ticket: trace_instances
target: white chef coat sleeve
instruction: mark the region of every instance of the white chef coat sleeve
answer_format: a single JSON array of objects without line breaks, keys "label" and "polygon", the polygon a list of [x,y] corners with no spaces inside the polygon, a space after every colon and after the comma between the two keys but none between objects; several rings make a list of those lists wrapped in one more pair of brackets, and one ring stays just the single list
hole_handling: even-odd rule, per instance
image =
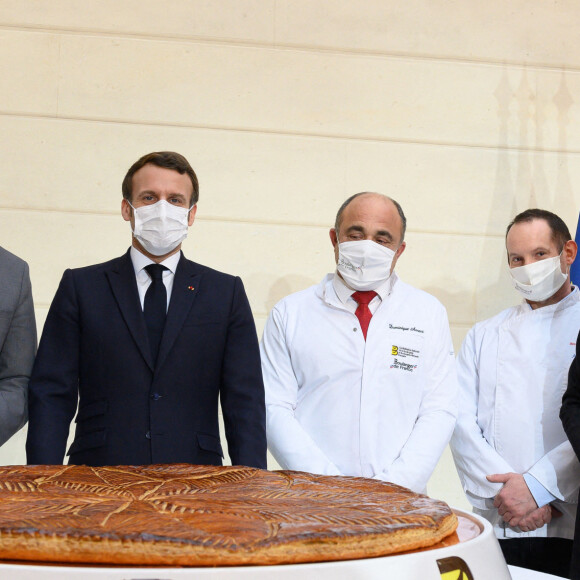
[{"label": "white chef coat sleeve", "polygon": [[297,404],[298,386],[285,336],[285,309],[278,304],[272,311],[266,324],[260,345],[266,402],[266,422],[268,447],[278,463],[285,469],[299,470],[326,475],[341,475],[339,470],[320,449],[294,416]]},{"label": "white chef coat sleeve", "polygon": [[396,460],[374,477],[407,487],[418,492],[424,492],[426,485],[450,438],[455,424],[457,412],[457,383],[454,354],[447,316],[444,307],[440,308],[432,321],[433,331],[429,338],[424,375],[426,381],[417,419],[410,435]]},{"label": "white chef coat sleeve", "polygon": [[476,341],[475,327],[473,327],[466,336],[457,359],[457,372],[459,387],[459,412],[455,429],[450,444],[456,467],[467,498],[474,507],[481,509],[489,509],[489,503],[485,500],[493,497],[500,491],[502,484],[489,482],[485,475],[513,472],[514,470],[486,440],[477,421],[480,382],[478,366],[479,346]]},{"label": "white chef coat sleeve", "polygon": [[531,467],[528,471],[544,488],[559,500],[569,502],[576,503],[579,488],[580,478],[580,464],[573,449],[572,448],[570,442],[566,440],[546,454]]}]

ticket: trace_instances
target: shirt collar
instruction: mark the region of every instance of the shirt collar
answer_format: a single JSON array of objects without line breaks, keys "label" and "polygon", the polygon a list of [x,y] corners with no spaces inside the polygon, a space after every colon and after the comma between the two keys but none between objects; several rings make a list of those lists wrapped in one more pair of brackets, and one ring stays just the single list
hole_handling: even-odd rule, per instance
[{"label": "shirt collar", "polygon": [[[347,286],[344,281],[339,275],[338,272],[335,271],[332,283],[336,294],[341,303],[345,305],[355,291]],[[376,288],[375,291],[381,300],[382,302],[390,293],[396,278],[394,271],[389,278]]]},{"label": "shirt collar", "polygon": [[[130,251],[130,255],[136,275],[138,275],[146,266],[155,262],[146,256],[132,245]],[[181,256],[181,252],[177,252],[170,256],[160,263],[173,273],[174,275]]]}]

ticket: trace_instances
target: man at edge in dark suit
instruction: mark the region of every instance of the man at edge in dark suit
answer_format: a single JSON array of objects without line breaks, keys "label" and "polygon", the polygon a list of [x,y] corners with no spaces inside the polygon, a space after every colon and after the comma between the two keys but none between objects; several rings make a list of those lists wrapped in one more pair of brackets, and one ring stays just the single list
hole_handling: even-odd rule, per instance
[{"label": "man at edge in dark suit", "polygon": [[197,177],[185,158],[174,152],[157,152],[143,156],[129,170],[123,182],[122,217],[132,225],[132,246],[124,256],[102,264],[65,271],[46,320],[29,387],[29,426],[26,447],[28,464],[63,464],[70,424],[77,410],[75,439],[68,451],[70,464],[105,465],[187,462],[198,464],[221,465],[223,455],[218,427],[218,400],[221,400],[228,451],[233,464],[266,468],[266,453],[264,394],[256,330],[241,280],[187,260],[179,249],[195,217],[199,192]]},{"label": "man at edge in dark suit", "polygon": [[[580,333],[575,343],[576,355],[570,366],[568,378],[567,389],[563,395],[562,406],[560,414],[564,429],[575,452],[578,458],[580,458]],[[571,580],[580,580],[580,510],[578,510],[576,516],[570,575]]]}]

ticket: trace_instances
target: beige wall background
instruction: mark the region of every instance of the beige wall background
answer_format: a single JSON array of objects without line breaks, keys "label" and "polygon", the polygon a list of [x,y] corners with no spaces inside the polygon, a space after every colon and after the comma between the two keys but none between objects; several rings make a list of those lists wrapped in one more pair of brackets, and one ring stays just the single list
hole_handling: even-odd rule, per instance
[{"label": "beige wall background", "polygon": [[[447,306],[456,350],[471,325],[518,301],[507,279],[503,245],[504,228],[516,212],[534,205],[557,212],[575,230],[580,198],[580,63],[579,6],[574,0],[491,0],[485,3],[436,0],[371,0],[364,2],[305,0],[104,0],[95,3],[66,0],[0,0],[0,244],[29,261],[39,330],[64,269],[104,261],[123,253],[131,241],[127,224],[120,218],[120,183],[130,164],[147,151],[169,149],[186,154],[199,176],[201,189],[198,217],[183,247],[187,257],[244,278],[260,335],[269,310],[283,296],[318,282],[334,266],[328,232],[339,204],[355,191],[374,190],[390,195],[402,204],[409,220],[408,247],[397,268],[401,278],[437,296]],[[429,492],[459,507],[466,505],[450,456],[445,453],[430,483]],[[0,463],[24,463],[24,429],[0,450]]]}]

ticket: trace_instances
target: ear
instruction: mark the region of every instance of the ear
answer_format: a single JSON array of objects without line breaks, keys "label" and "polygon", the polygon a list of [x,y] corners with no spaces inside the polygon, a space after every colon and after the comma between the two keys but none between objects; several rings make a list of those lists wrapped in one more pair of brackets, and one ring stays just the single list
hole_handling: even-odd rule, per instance
[{"label": "ear", "polygon": [[122,216],[125,221],[131,221],[131,220],[133,216],[133,211],[131,207],[125,198],[123,198],[121,205],[121,212]]},{"label": "ear", "polygon": [[398,259],[404,251],[406,247],[406,242],[402,242],[400,246],[397,250],[395,254],[395,258]]},{"label": "ear", "polygon": [[197,209],[197,205],[194,205],[189,211],[188,222],[188,226],[191,226],[194,222],[195,217]]},{"label": "ear", "polygon": [[574,240],[569,240],[565,243],[562,254],[566,264],[569,266],[574,262],[577,255],[577,245]]},{"label": "ear", "polygon": [[338,243],[337,233],[335,229],[333,228],[332,227],[329,231],[330,239],[333,246],[335,248],[337,247]]},{"label": "ear", "polygon": [[398,249],[396,250],[395,255],[392,262],[391,269],[391,273],[392,273],[398,260],[398,259],[404,251],[406,247],[406,242],[402,242]]}]

